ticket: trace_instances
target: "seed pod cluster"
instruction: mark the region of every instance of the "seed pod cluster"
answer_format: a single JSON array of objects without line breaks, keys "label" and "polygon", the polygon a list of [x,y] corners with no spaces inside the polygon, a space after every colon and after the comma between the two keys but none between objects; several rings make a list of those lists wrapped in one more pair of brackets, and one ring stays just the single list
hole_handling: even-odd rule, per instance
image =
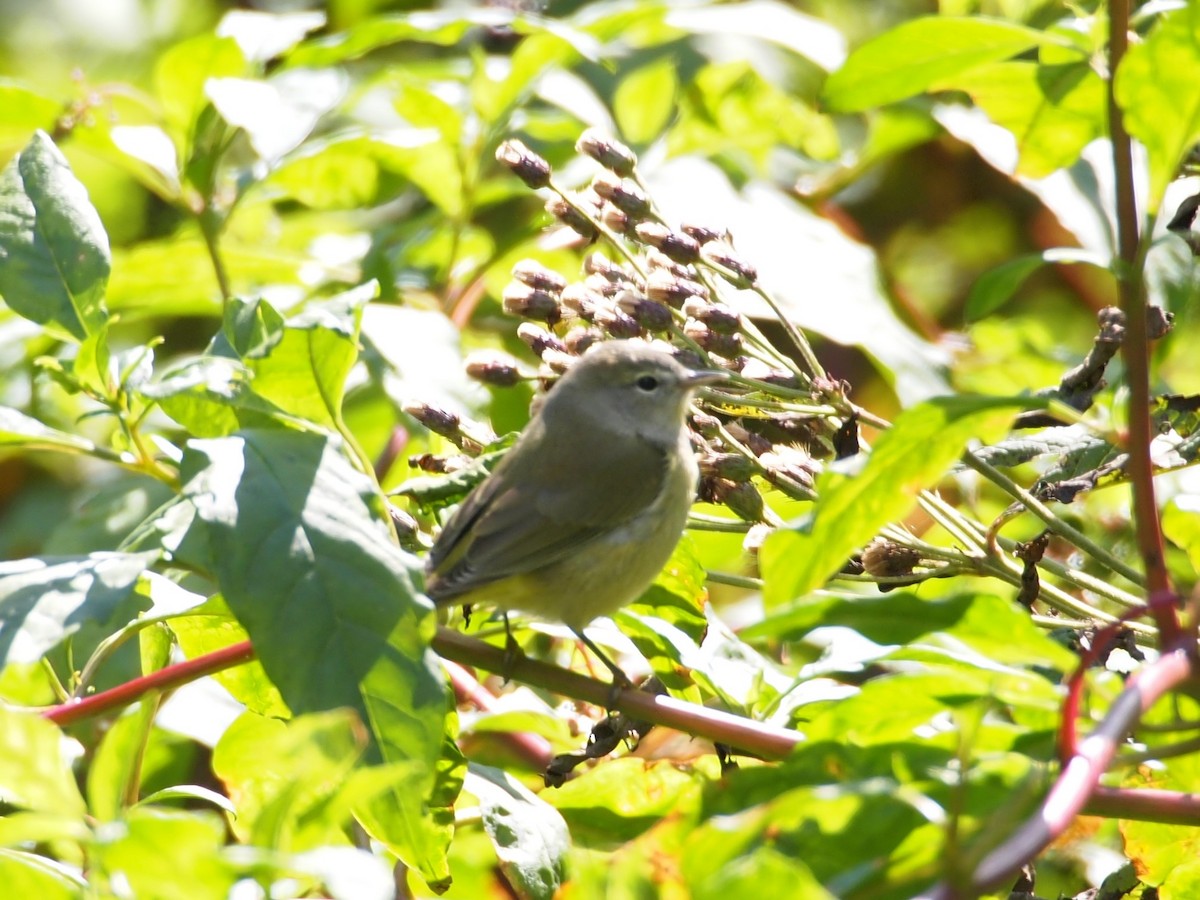
[{"label": "seed pod cluster", "polygon": [[[662,219],[637,175],[637,158],[630,148],[594,128],[580,136],[575,149],[602,168],[583,189],[569,193],[552,184],[548,165],[540,166],[527,147],[511,141],[497,158],[531,186],[552,190],[545,209],[558,221],[597,246],[585,256],[580,274],[572,279],[533,260],[519,261],[501,298],[505,310],[524,319],[516,333],[540,362],[539,379],[548,384],[596,342],[612,339],[670,340],[680,361],[692,368],[723,367],[744,377],[698,397],[689,421],[701,471],[700,498],[724,506],[756,528],[767,528],[772,515],[764,502],[762,490],[775,490],[795,499],[812,500],[818,464],[813,458],[831,456],[833,426],[827,418],[787,410],[786,402],[804,390],[814,406],[822,399],[809,382],[762,352],[762,338],[731,300],[733,289],[756,287],[758,271],[736,251],[727,229],[691,223],[674,226]],[[476,363],[471,374],[491,386],[520,377],[516,370],[492,360]]]}]

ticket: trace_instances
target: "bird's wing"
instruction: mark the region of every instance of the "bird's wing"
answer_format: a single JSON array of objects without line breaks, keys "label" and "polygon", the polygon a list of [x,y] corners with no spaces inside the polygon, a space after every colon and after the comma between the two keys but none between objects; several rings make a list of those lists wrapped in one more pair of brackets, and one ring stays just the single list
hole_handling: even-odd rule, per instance
[{"label": "bird's wing", "polygon": [[447,603],[471,590],[509,576],[531,572],[579,552],[589,541],[633,519],[657,498],[665,483],[671,456],[661,448],[626,436],[609,441],[602,459],[583,463],[565,448],[558,453],[550,452],[541,432],[527,433],[490,477],[470,494],[448,523],[429,557],[426,591],[436,602]]}]

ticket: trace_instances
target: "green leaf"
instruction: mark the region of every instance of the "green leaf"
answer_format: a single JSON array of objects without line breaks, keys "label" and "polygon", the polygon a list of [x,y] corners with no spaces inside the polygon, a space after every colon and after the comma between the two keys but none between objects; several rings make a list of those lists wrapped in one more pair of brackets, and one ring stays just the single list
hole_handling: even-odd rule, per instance
[{"label": "green leaf", "polygon": [[633,71],[620,82],[615,93],[613,103],[616,120],[623,136],[635,145],[649,143],[661,134],[676,109],[676,93],[679,86],[676,61],[671,58],[664,58]]},{"label": "green leaf", "polygon": [[98,832],[89,860],[93,883],[115,882],[123,885],[131,897],[186,897],[190,900],[224,900],[241,874],[222,852],[225,834],[223,819],[209,812],[188,812],[140,806],[130,809],[122,820]]},{"label": "green leaf", "polygon": [[36,130],[51,130],[57,118],[62,112],[62,100],[41,94],[17,81],[0,78],[0,155],[7,156],[3,151],[8,145],[23,145]]},{"label": "green leaf", "polygon": [[488,766],[471,765],[464,788],[479,798],[484,828],[492,841],[503,873],[521,896],[543,900],[550,900],[564,881],[567,854],[571,847],[570,833],[560,813],[505,772]]},{"label": "green leaf", "polygon": [[275,13],[235,9],[226,12],[217,26],[216,32],[219,37],[230,37],[236,40],[247,60],[258,62],[267,62],[281,56],[301,42],[308,33],[320,29],[326,22],[325,14],[317,11],[307,11],[287,13]]},{"label": "green leaf", "polygon": [[201,801],[211,804],[232,817],[237,817],[237,809],[228,797],[209,788],[197,785],[178,785],[150,793],[139,801],[139,805],[148,805],[159,804],[167,800]]},{"label": "green leaf", "polygon": [[338,796],[366,747],[367,737],[360,718],[348,709],[300,716],[287,722],[244,713],[225,731],[213,752],[213,771],[224,783],[237,811],[232,827],[241,840],[252,845],[293,852],[342,843],[352,807]]},{"label": "green leaf", "polygon": [[1011,22],[983,17],[964,18],[944,16],[933,16],[908,21],[867,42],[852,53],[844,65],[829,77],[823,91],[824,100],[833,110],[845,112],[859,111],[896,102],[931,89],[936,84],[945,85],[957,76],[979,66],[1008,59],[1041,44],[1063,44],[1064,40]]},{"label": "green leaf", "polygon": [[1030,399],[958,396],[933,399],[905,411],[878,441],[864,469],[857,476],[844,479],[821,492],[810,532],[780,529],[768,538],[759,556],[765,582],[763,598],[769,609],[810,593],[842,567],[851,552],[875,536],[884,525],[901,520],[915,504],[919,491],[936,483],[959,457],[970,438],[1009,422],[1015,410],[1029,405]]},{"label": "green leaf", "polygon": [[82,341],[107,319],[103,299],[110,269],[110,253],[107,235],[83,185],[76,179],[64,157],[45,133],[38,131],[22,151],[0,173],[0,291],[0,296],[14,312],[52,330],[58,335]]},{"label": "green leaf", "polygon": [[85,815],[85,806],[76,784],[69,762],[63,758],[63,734],[59,728],[36,713],[14,711],[0,705],[0,794],[6,804],[34,812],[50,813],[80,819]]},{"label": "green leaf", "polygon": [[0,562],[0,660],[6,662],[35,662],[63,641],[85,628],[104,629],[128,619],[132,613],[129,605],[139,603],[136,589],[139,578],[157,554],[152,552],[137,554],[98,552],[83,557],[37,558]]},{"label": "green leaf", "polygon": [[84,895],[89,885],[78,870],[35,853],[5,848],[0,850],[0,883],[4,884],[6,892],[13,897],[36,897],[40,900],[77,900]]},{"label": "green leaf", "polygon": [[977,68],[959,75],[947,86],[966,91],[992,121],[1013,133],[1017,140],[1019,155],[1017,173],[1030,178],[1042,178],[1059,169],[1070,168],[1088,143],[1107,134],[1106,90],[1105,83],[1086,60],[1050,66],[1025,61],[1002,62]]},{"label": "green leaf", "polygon": [[1150,167],[1150,191],[1146,201],[1150,214],[1157,211],[1169,183],[1174,179],[1185,156],[1200,139],[1200,84],[1194,75],[1200,67],[1200,9],[1193,3],[1182,8],[1163,13],[1145,41],[1131,46],[1116,74],[1115,95],[1124,115],[1125,128],[1147,148]]},{"label": "green leaf", "polygon": [[413,584],[419,564],[394,546],[369,479],[351,467],[332,442],[312,434],[251,431],[227,438],[189,442],[182,465],[185,495],[193,501],[211,549],[211,568],[230,607],[249,632],[262,665],[291,709],[298,714],[347,707],[355,709],[372,730],[371,761],[416,762],[420,777],[414,789],[387,795],[397,817],[391,824],[404,830],[381,836],[411,864],[433,879],[444,878],[444,848],[437,848],[427,807],[447,709],[443,675],[428,645],[434,628],[432,609]]},{"label": "green leaf", "polygon": [[345,77],[335,70],[290,69],[282,72],[268,80],[237,78],[210,78],[205,85],[205,92],[222,118],[228,123],[245,131],[251,145],[262,159],[273,165],[287,153],[295,149],[313,130],[322,116],[334,109],[341,100],[346,89]]},{"label": "green leaf", "polygon": [[999,265],[980,276],[972,287],[965,305],[964,319],[970,322],[986,317],[1001,307],[1012,297],[1023,282],[1042,266],[1048,264],[1086,264],[1107,270],[1107,260],[1095,253],[1073,248],[1052,248],[1041,253],[1022,256]]},{"label": "green leaf", "polygon": [[0,407],[0,446],[20,446],[32,450],[54,450],[90,453],[95,451],[96,447],[92,442],[84,438],[52,428],[35,419],[9,407]]},{"label": "green leaf", "polygon": [[151,724],[158,708],[157,699],[152,697],[142,701],[124,712],[107,731],[97,748],[88,771],[87,792],[89,813],[102,823],[117,819],[129,804],[131,796],[136,799],[139,786],[135,781],[140,777],[142,756]]},{"label": "green leaf", "polygon": [[159,56],[154,73],[154,82],[166,122],[181,151],[180,158],[188,159],[197,122],[201,112],[209,102],[205,92],[205,85],[209,78],[242,76],[246,70],[246,60],[237,42],[232,37],[218,37],[212,34],[202,34],[178,43]]}]

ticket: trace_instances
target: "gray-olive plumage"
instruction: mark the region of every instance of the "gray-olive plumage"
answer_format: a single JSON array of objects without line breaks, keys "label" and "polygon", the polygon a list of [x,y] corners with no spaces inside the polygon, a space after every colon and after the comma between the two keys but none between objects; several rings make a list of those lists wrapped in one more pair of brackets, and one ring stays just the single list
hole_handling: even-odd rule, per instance
[{"label": "gray-olive plumage", "polygon": [[723,373],[690,371],[665,352],[639,341],[609,341],[588,351],[553,387],[515,445],[483,483],[477,486],[448,521],[428,558],[426,591],[439,605],[484,603],[567,623],[577,633],[591,620],[636,599],[664,566],[680,537],[694,495],[697,469],[684,419],[693,390],[725,378]]}]

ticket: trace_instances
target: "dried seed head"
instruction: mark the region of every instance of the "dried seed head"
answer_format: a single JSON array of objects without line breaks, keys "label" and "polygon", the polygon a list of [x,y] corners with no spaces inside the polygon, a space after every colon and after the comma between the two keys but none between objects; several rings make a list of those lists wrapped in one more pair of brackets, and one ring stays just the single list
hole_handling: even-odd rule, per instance
[{"label": "dried seed head", "polygon": [[593,222],[585,215],[576,208],[558,196],[554,196],[545,203],[545,210],[559,221],[587,240],[594,240],[597,236],[597,230]]},{"label": "dried seed head", "polygon": [[604,296],[584,283],[575,282],[568,285],[563,291],[561,297],[562,306],[579,318],[589,322],[593,320],[596,308],[604,303]]},{"label": "dried seed head", "polygon": [[700,225],[691,223],[683,223],[680,228],[684,233],[696,240],[698,243],[703,244],[716,240],[720,240],[727,234],[719,230]]},{"label": "dried seed head", "polygon": [[911,574],[916,566],[921,560],[921,556],[916,550],[878,537],[863,550],[861,557],[863,568],[868,574],[878,577],[895,577]]},{"label": "dried seed head", "polygon": [[761,493],[749,482],[736,482],[723,478],[711,476],[701,478],[699,494],[701,500],[724,505],[745,521],[756,522],[762,520],[764,505]]},{"label": "dried seed head", "polygon": [[636,156],[630,148],[596,128],[589,128],[583,132],[576,145],[577,152],[587,155],[618,175],[625,176],[632,174],[637,162]]},{"label": "dried seed head", "polygon": [[644,222],[636,226],[635,231],[638,237],[648,245],[656,248],[673,261],[683,264],[687,264],[700,259],[700,245],[692,238],[681,232],[675,232],[656,222]]},{"label": "dried seed head", "polygon": [[735,253],[729,245],[721,241],[710,241],[702,246],[700,253],[701,257],[718,269],[721,275],[734,286],[743,288],[751,286],[758,278],[757,270]]},{"label": "dried seed head", "polygon": [[742,343],[741,334],[725,334],[715,331],[699,320],[691,318],[684,324],[684,333],[706,351],[731,360],[737,357],[741,351]]},{"label": "dried seed head", "polygon": [[509,139],[500,144],[496,151],[496,159],[516,175],[528,186],[535,189],[548,186],[552,170],[548,162],[530,149],[521,141],[514,139]]},{"label": "dried seed head", "polygon": [[603,338],[603,333],[596,329],[577,326],[572,328],[562,337],[568,352],[577,355],[581,355],[590,347]]},{"label": "dried seed head", "polygon": [[724,304],[704,301],[697,298],[691,298],[683,304],[683,312],[690,317],[705,324],[713,331],[723,334],[735,334],[741,331],[743,323],[739,314],[730,307]]},{"label": "dried seed head", "polygon": [[535,259],[524,259],[515,264],[512,270],[512,274],[515,279],[531,287],[554,294],[561,293],[567,282],[561,275],[549,269]]},{"label": "dried seed head", "polygon": [[630,216],[636,218],[642,218],[650,212],[650,203],[644,192],[635,183],[605,172],[597,175],[593,180],[591,187],[599,195]]},{"label": "dried seed head", "polygon": [[408,462],[410,467],[434,474],[446,474],[461,470],[474,462],[472,457],[462,454],[440,455],[424,453],[409,458]]},{"label": "dried seed head", "polygon": [[520,382],[523,377],[515,361],[506,354],[495,351],[478,351],[471,354],[466,360],[465,369],[469,377],[488,385],[499,387],[510,387]]},{"label": "dried seed head", "polygon": [[548,292],[531,287],[518,281],[512,281],[504,290],[502,296],[502,305],[505,312],[525,318],[552,323],[558,321],[561,315],[558,299]]},{"label": "dried seed head", "polygon": [[411,402],[403,404],[403,410],[432,432],[456,441],[462,436],[460,416],[450,411],[424,402]]},{"label": "dried seed head", "polygon": [[537,325],[527,322],[518,326],[517,335],[537,356],[543,357],[547,350],[553,350],[557,352],[565,353],[567,349],[563,341],[551,332]]},{"label": "dried seed head", "polygon": [[743,425],[736,421],[730,421],[726,427],[730,434],[737,440],[752,451],[757,457],[774,449],[773,442],[759,434],[747,430]]},{"label": "dried seed head", "polygon": [[650,300],[635,291],[629,290],[623,290],[615,299],[617,307],[623,312],[630,316],[649,331],[660,332],[668,330],[672,323],[672,317],[668,307]]},{"label": "dried seed head", "polygon": [[646,286],[646,294],[650,299],[678,308],[691,298],[707,298],[708,290],[698,282],[685,278],[681,278],[669,271],[661,269],[654,269],[647,275]]},{"label": "dried seed head", "polygon": [[735,482],[742,482],[747,481],[760,470],[758,465],[753,461],[740,454],[734,453],[711,453],[701,457],[698,463],[701,474]]},{"label": "dried seed head", "polygon": [[642,332],[641,327],[637,320],[617,308],[609,306],[603,306],[596,309],[595,320],[596,324],[600,326],[611,336],[624,339],[640,336]]}]

